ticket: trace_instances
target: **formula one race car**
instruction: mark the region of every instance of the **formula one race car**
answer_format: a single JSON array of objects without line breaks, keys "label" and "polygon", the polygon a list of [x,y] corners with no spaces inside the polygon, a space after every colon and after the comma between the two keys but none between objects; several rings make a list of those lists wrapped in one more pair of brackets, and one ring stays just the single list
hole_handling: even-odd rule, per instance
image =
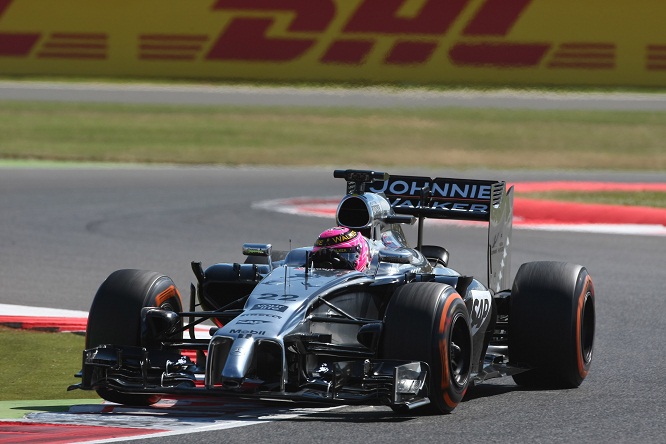
[{"label": "formula one race car", "polygon": [[[512,376],[516,384],[532,387],[578,387],[591,365],[595,325],[595,300],[592,280],[583,266],[557,262],[535,262],[522,264],[511,287],[509,275],[513,193],[502,181],[396,176],[371,171],[335,170],[334,176],[347,181],[347,192],[337,208],[336,227],[321,234],[315,245],[284,252],[272,251],[271,244],[244,244],[245,263],[218,263],[204,269],[200,263],[192,262],[196,285],[192,284],[189,311],[184,311],[179,293],[170,277],[150,271],[120,270],[110,275],[100,287],[90,309],[80,383],[69,387],[96,391],[104,400],[131,405],[151,405],[163,395],[196,395],[313,402],[327,404],[384,404],[399,412],[426,406],[438,413],[448,413],[456,407],[470,385],[501,376]],[[441,246],[422,245],[424,218],[488,221],[488,285],[448,267],[448,251]],[[418,245],[409,247],[401,225],[418,223]],[[193,327],[207,320],[214,322],[209,338],[198,338]]]}]

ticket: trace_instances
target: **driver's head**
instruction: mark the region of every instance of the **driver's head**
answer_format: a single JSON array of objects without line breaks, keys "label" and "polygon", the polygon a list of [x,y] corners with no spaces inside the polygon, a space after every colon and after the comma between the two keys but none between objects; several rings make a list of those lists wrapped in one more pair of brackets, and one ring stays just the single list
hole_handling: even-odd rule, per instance
[{"label": "driver's head", "polygon": [[362,271],[368,266],[369,260],[369,248],[366,239],[358,232],[345,227],[333,227],[321,233],[315,243],[313,250],[315,252],[324,249],[330,250],[338,255],[348,262],[350,266],[358,271]]}]

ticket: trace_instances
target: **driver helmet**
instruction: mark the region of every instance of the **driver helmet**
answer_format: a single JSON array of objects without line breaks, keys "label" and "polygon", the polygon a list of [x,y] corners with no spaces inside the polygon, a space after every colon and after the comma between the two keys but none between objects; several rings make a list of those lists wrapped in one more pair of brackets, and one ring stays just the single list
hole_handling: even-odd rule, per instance
[{"label": "driver helmet", "polygon": [[362,271],[368,266],[369,262],[370,253],[368,244],[365,238],[358,232],[345,227],[338,226],[326,230],[320,234],[314,245],[313,253],[323,249],[329,249],[340,255],[345,260],[358,271]]}]

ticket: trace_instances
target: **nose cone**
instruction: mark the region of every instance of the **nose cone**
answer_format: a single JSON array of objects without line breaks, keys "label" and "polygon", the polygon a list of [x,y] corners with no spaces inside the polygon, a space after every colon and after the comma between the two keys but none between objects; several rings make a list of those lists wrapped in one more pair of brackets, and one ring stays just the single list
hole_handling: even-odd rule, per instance
[{"label": "nose cone", "polygon": [[239,387],[245,377],[251,365],[253,357],[255,345],[255,340],[251,337],[247,338],[243,337],[238,337],[233,342],[230,348],[227,360],[222,371],[222,382],[225,387],[234,388]]}]

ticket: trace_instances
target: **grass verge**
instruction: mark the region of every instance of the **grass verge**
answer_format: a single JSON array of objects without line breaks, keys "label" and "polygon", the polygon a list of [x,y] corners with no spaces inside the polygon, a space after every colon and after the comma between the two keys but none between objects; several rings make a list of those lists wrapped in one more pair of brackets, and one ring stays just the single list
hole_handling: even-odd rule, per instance
[{"label": "grass verge", "polygon": [[331,165],[427,167],[438,168],[551,169],[666,170],[666,112],[556,111],[469,109],[400,109],[376,110],[328,108],[220,107],[12,102],[0,102],[0,158],[8,159],[195,164]]},{"label": "grass verge", "polygon": [[589,203],[595,203],[615,205],[638,206],[666,208],[666,192],[606,192],[559,192],[527,193],[519,194],[520,197],[524,197],[538,199],[545,199],[572,202]]},{"label": "grass verge", "polygon": [[94,392],[78,390],[67,392],[67,386],[81,381],[73,376],[81,369],[82,353],[85,341],[83,336],[70,333],[54,333],[31,331],[0,327],[0,356],[5,356],[5,364],[0,367],[0,379],[2,386],[0,393],[0,401],[15,400],[78,399],[88,399],[97,397]]}]

